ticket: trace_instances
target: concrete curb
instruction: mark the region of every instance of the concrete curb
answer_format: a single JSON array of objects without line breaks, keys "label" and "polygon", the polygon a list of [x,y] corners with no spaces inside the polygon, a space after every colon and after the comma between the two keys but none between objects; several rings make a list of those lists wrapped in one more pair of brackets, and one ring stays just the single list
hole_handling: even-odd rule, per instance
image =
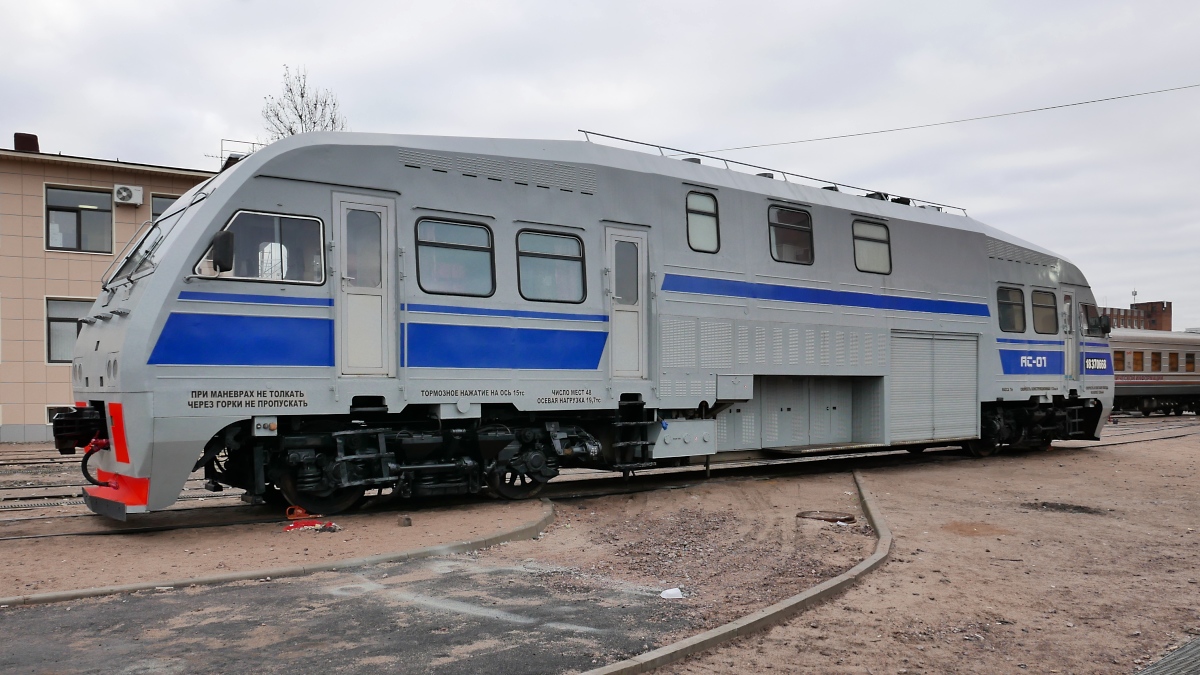
[{"label": "concrete curb", "polygon": [[303,576],[319,572],[366,566],[382,563],[421,559],[436,556],[473,551],[507,542],[535,538],[554,521],[554,507],[549,499],[542,499],[542,515],[537,519],[511,530],[476,539],[394,553],[389,553],[310,565],[284,567],[234,572],[174,581],[162,581],[98,587],[1,598],[0,603],[9,607],[57,602],[163,588],[177,589],[195,585],[210,585],[239,581]]},{"label": "concrete curb", "polygon": [[866,488],[861,473],[856,469],[853,474],[864,513],[877,534],[878,540],[873,554],[843,574],[769,607],[703,633],[626,660],[588,671],[582,675],[628,675],[647,672],[781,622],[842,592],[857,582],[859,578],[881,565],[889,556],[892,544],[892,536],[872,496]]}]

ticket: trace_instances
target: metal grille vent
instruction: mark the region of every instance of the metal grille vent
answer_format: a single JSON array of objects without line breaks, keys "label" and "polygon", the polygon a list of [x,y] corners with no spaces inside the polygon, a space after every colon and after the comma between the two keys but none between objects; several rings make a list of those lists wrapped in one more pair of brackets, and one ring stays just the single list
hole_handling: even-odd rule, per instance
[{"label": "metal grille vent", "polygon": [[591,195],[596,193],[597,179],[595,171],[589,168],[557,163],[526,161],[473,156],[447,156],[401,148],[398,153],[400,163],[411,168],[426,168],[446,172],[453,171],[469,176],[511,181],[523,185],[581,193]]},{"label": "metal grille vent", "polygon": [[1049,267],[1055,267],[1058,262],[1056,258],[1009,243],[988,237],[987,242],[988,257],[995,259],[1031,264]]}]

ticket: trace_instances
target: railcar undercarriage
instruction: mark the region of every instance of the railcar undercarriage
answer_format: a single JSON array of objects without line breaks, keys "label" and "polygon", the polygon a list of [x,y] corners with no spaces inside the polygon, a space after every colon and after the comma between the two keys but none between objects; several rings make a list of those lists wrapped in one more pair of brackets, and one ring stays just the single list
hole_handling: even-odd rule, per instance
[{"label": "railcar undercarriage", "polygon": [[1099,423],[1103,408],[1100,402],[1094,399],[1070,398],[1055,396],[1052,402],[991,402],[982,404],[980,438],[968,444],[968,450],[979,457],[993,454],[1004,445],[1017,449],[1035,449],[1048,447],[1053,440],[1097,440],[1094,431]]}]

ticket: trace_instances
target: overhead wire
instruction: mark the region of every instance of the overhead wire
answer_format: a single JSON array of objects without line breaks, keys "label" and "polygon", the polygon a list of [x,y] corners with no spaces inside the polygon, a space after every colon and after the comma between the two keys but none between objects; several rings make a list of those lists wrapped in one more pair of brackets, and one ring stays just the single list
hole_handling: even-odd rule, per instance
[{"label": "overhead wire", "polygon": [[1019,115],[1124,99],[1171,92],[1200,87],[1200,83],[1182,86],[1103,98],[1002,113],[938,122],[870,131],[789,141],[757,144],[702,151],[706,153],[725,152],[814,142],[850,138],[926,128]]}]

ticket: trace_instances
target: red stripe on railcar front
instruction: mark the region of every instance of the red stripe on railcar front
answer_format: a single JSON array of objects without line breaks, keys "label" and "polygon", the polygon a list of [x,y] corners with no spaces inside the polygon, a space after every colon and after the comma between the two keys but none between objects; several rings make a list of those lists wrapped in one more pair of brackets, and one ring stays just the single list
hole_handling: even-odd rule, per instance
[{"label": "red stripe on railcar front", "polygon": [[125,433],[122,407],[121,403],[113,402],[109,404],[109,415],[112,433],[112,444],[117,462],[127,464],[130,462]]}]

